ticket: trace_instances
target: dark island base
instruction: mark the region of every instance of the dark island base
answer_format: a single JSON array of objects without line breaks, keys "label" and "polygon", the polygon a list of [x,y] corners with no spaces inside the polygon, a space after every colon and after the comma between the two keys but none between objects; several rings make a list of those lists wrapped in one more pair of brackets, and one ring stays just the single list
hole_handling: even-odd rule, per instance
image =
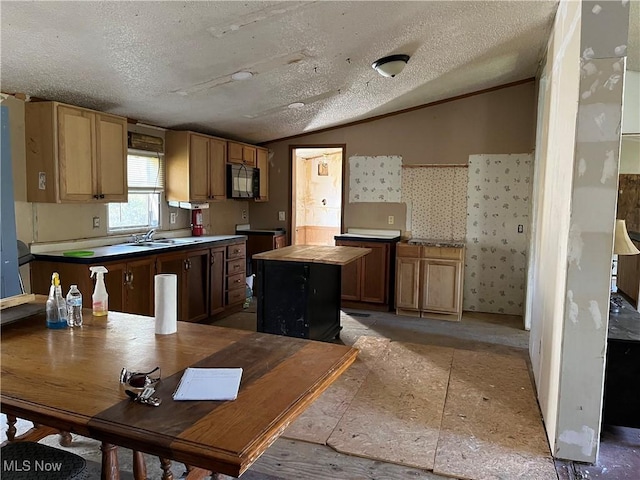
[{"label": "dark island base", "polygon": [[337,265],[306,262],[285,262],[265,260],[257,260],[257,328],[259,332],[330,342],[338,338],[341,329],[340,320],[341,268]]}]

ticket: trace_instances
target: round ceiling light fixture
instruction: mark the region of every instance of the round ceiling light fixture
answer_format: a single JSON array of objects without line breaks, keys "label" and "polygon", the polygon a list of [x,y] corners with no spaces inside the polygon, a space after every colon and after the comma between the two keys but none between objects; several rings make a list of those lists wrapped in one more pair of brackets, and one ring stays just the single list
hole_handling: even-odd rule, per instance
[{"label": "round ceiling light fixture", "polygon": [[410,56],[405,54],[396,54],[381,58],[372,63],[372,67],[381,75],[387,77],[394,77],[403,70],[410,58]]},{"label": "round ceiling light fixture", "polygon": [[232,80],[238,81],[245,80],[249,79],[253,77],[252,73],[248,71],[240,71],[231,75]]},{"label": "round ceiling light fixture", "polygon": [[288,105],[288,108],[293,109],[299,109],[305,106],[306,105],[302,102],[295,102]]}]

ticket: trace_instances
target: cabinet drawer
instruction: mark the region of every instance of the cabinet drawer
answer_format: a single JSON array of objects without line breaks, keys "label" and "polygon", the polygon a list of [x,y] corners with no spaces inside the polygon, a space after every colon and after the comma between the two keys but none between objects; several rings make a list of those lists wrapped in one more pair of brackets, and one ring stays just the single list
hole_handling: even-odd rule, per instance
[{"label": "cabinet drawer", "polygon": [[404,243],[397,243],[396,257],[402,257],[419,258],[421,253],[421,247],[418,245],[411,245]]},{"label": "cabinet drawer", "polygon": [[438,258],[445,259],[462,260],[464,259],[463,254],[464,250],[463,248],[447,247],[432,247],[424,246],[422,252],[422,258]]},{"label": "cabinet drawer", "polygon": [[236,244],[227,246],[227,259],[244,258],[246,254],[246,243]]},{"label": "cabinet drawer", "polygon": [[246,293],[245,289],[237,289],[228,291],[227,296],[227,304],[232,305],[245,302],[246,297]]},{"label": "cabinet drawer", "polygon": [[230,291],[234,289],[241,289],[244,291],[243,287],[244,287],[246,282],[246,278],[244,272],[234,275],[229,275],[227,278],[227,289]]},{"label": "cabinet drawer", "polygon": [[227,275],[233,275],[245,272],[245,258],[238,258],[238,259],[227,261]]}]

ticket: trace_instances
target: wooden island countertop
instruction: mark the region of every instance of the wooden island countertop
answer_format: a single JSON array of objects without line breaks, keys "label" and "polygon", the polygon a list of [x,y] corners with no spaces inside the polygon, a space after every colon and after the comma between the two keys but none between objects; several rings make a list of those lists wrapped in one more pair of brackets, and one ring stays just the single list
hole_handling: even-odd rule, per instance
[{"label": "wooden island countertop", "polygon": [[371,248],[366,248],[342,246],[293,245],[253,255],[253,259],[262,260],[269,260],[293,262],[301,262],[320,263],[336,265],[345,265],[371,252]]}]

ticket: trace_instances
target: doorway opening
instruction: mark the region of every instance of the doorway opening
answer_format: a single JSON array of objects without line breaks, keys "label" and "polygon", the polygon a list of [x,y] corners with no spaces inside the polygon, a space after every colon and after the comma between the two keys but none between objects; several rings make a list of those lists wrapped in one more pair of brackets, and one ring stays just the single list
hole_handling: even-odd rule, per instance
[{"label": "doorway opening", "polygon": [[334,236],[340,234],[342,229],[344,149],[345,145],[315,145],[311,146],[291,146],[291,179],[292,183],[291,228],[291,245],[335,245]]}]

